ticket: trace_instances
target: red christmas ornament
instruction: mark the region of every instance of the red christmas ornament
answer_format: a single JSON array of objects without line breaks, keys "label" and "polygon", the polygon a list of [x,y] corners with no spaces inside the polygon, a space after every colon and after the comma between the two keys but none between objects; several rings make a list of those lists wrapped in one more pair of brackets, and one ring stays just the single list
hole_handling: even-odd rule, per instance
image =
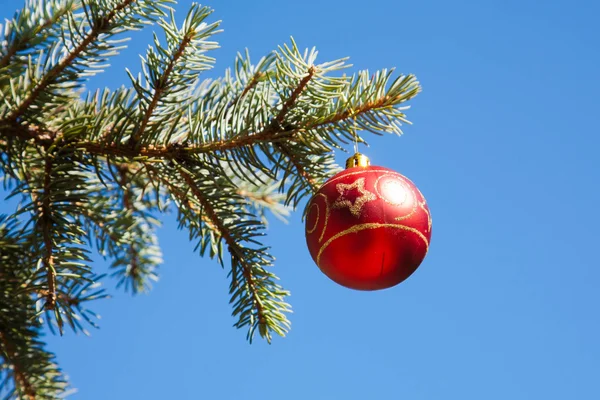
[{"label": "red christmas ornament", "polygon": [[327,181],[312,198],[308,205],[306,220],[306,239],[311,256],[324,274],[342,286],[359,290],[377,290],[392,287],[407,279],[419,266],[427,253],[431,236],[431,216],[424,197],[413,183],[401,174],[387,168],[369,165],[368,157],[357,153],[347,161],[347,169],[337,174]]}]

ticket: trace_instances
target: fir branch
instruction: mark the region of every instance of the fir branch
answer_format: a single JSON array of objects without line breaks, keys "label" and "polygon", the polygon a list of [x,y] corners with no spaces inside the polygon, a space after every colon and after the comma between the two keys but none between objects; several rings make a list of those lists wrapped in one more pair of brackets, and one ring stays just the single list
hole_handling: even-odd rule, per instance
[{"label": "fir branch", "polygon": [[[283,104],[271,123],[254,132],[240,131],[226,138],[200,143],[193,143],[182,145],[177,143],[159,144],[150,144],[133,148],[113,142],[81,141],[72,140],[64,144],[96,155],[115,156],[130,158],[152,158],[173,159],[197,154],[234,151],[263,143],[290,140],[294,141],[308,133],[307,137],[302,139],[302,143],[314,145],[325,139],[332,144],[336,143],[329,136],[338,129],[353,138],[348,122],[355,120],[366,129],[399,131],[393,122],[383,122],[374,126],[372,120],[379,117],[404,119],[402,113],[393,108],[413,97],[420,88],[412,76],[402,77],[392,84],[388,92],[380,90],[390,75],[376,74],[371,82],[367,81],[363,73],[355,83],[350,82],[345,86],[348,94],[343,97],[356,97],[355,101],[337,101],[332,108],[332,112],[317,118],[306,115],[308,121],[304,122],[293,119],[282,127],[280,123],[292,109],[303,91],[307,89],[312,77],[318,75],[316,67],[312,67],[297,83],[290,96]],[[50,132],[39,134],[30,128],[20,128],[14,124],[9,124],[6,129],[0,129],[2,133],[23,138],[33,138],[39,144],[47,146],[51,145],[50,138],[55,136]],[[358,97],[361,87],[367,89],[370,85],[374,87],[369,96]],[[259,79],[256,73],[244,90],[248,93]],[[183,133],[182,137],[190,135]]]},{"label": "fir branch", "polygon": [[[353,109],[348,109],[335,114],[327,119],[303,128],[277,128],[269,126],[254,134],[238,135],[233,138],[201,144],[195,144],[184,146],[178,144],[160,145],[148,145],[135,149],[123,146],[117,143],[108,143],[81,141],[75,141],[65,144],[73,148],[83,150],[91,154],[106,156],[114,156],[130,158],[142,157],[151,158],[173,159],[196,154],[203,154],[233,150],[262,143],[273,142],[287,140],[292,140],[299,134],[306,133],[313,129],[321,128],[358,117],[366,113],[389,107],[386,103],[391,101],[385,97]],[[19,128],[5,124],[11,128],[0,131],[1,134],[22,139],[32,139],[41,146],[48,146],[52,143],[48,136],[49,132],[43,133],[40,137],[35,129],[27,128]]]},{"label": "fir branch", "polygon": [[[91,141],[74,141],[64,144],[75,149],[79,149],[94,155],[123,157],[133,159],[137,157],[146,158],[173,159],[199,154],[207,154],[234,150],[263,143],[275,142],[287,140],[295,140],[299,135],[323,128],[334,129],[341,123],[352,120],[359,120],[364,115],[393,107],[396,103],[406,101],[406,94],[400,93],[392,97],[387,94],[351,108],[345,108],[318,121],[311,123],[304,127],[291,127],[281,128],[272,124],[255,133],[239,134],[231,138],[200,144],[180,145],[175,143],[164,145],[150,145],[133,148],[116,143],[106,143]],[[42,130],[28,126],[21,126],[13,123],[3,124],[4,129],[0,129],[0,135],[28,140],[32,139],[39,145],[46,147],[51,145],[56,134],[47,130]],[[291,100],[297,98],[298,94],[289,98],[286,104],[290,104],[286,110],[291,106]],[[283,107],[278,116],[280,118],[285,116]],[[407,97],[412,97],[416,92]],[[296,89],[301,88],[300,84]]]},{"label": "fir branch", "polygon": [[170,20],[161,19],[158,24],[164,29],[167,45],[163,48],[157,36],[154,37],[154,46],[149,48],[142,62],[142,71],[136,79],[128,69],[127,71],[137,96],[131,107],[132,115],[141,114],[135,128],[129,137],[128,145],[135,148],[141,144],[168,142],[174,134],[177,138],[181,130],[180,122],[185,119],[184,114],[192,99],[192,94],[200,73],[213,66],[214,58],[208,57],[205,53],[218,47],[217,43],[206,40],[218,32],[219,22],[209,23],[203,22],[213,11],[209,8],[193,3],[181,28],[177,24],[173,13]]},{"label": "fir branch", "polygon": [[160,191],[146,194],[146,187],[152,183],[152,176],[144,174],[144,167],[135,163],[127,164],[123,163],[107,165],[101,161],[100,168],[105,167],[114,173],[105,175],[99,170],[99,175],[88,177],[87,202],[84,207],[78,206],[89,245],[94,244],[101,256],[111,260],[111,277],[117,278],[117,288],[123,286],[125,290],[137,294],[150,290],[152,281],[158,281],[157,268],[162,262],[162,256],[154,228],[159,224],[152,214],[157,211],[162,211],[159,203],[164,196]]},{"label": "fir branch", "polygon": [[222,244],[226,244],[231,255],[231,282],[230,286],[231,302],[234,306],[233,315],[239,318],[235,324],[238,328],[249,326],[247,337],[250,342],[257,327],[261,336],[270,341],[272,331],[283,337],[289,328],[289,322],[283,313],[291,311],[284,298],[290,294],[275,283],[276,277],[264,269],[272,264],[272,257],[258,240],[264,225],[245,207],[249,204],[237,193],[239,188],[233,186],[232,182],[222,176],[223,171],[218,173],[207,170],[209,166],[198,160],[175,160],[175,172],[163,166],[147,164],[147,168],[152,171],[153,176],[165,184],[179,208],[178,219],[181,227],[185,226],[190,232],[190,238],[199,238],[198,247],[202,256],[210,246],[210,258],[217,256],[220,263],[223,267]]},{"label": "fir branch", "polygon": [[169,79],[169,77],[172,72],[174,67],[183,54],[187,47],[191,42],[195,32],[192,30],[185,35],[175,53],[172,55],[171,60],[168,64],[167,67],[158,80],[159,81],[158,85],[155,89],[152,99],[146,110],[139,129],[130,139],[130,143],[134,144],[142,137],[153,113],[157,105],[163,94]]},{"label": "fir branch", "polygon": [[85,332],[78,320],[82,318],[94,325],[81,307],[82,303],[104,297],[103,290],[87,291],[96,287],[95,282],[100,278],[93,274],[88,264],[90,260],[83,241],[85,234],[78,220],[82,208],[86,207],[85,193],[86,181],[89,175],[88,166],[72,152],[51,152],[36,160],[31,169],[32,175],[27,182],[13,190],[13,195],[29,193],[31,200],[27,204],[20,206],[17,215],[28,213],[33,227],[31,234],[31,252],[42,268],[34,269],[34,274],[28,287],[28,294],[42,296],[34,301],[42,306],[40,313],[45,312],[51,331],[53,319],[56,323],[62,334],[65,320],[75,331],[81,330]]},{"label": "fir branch", "polygon": [[[401,106],[421,89],[413,75],[392,79],[391,71],[362,71],[351,77],[329,75],[346,67],[344,59],[316,65],[317,50],[300,52],[295,43],[283,46],[254,65],[240,54],[223,79],[199,83],[198,74],[212,66],[214,59],[204,53],[219,46],[210,40],[219,24],[203,22],[213,10],[194,4],[180,28],[173,13],[169,22],[161,8],[171,0],[27,0],[24,12],[14,17],[0,47],[0,170],[14,188],[11,195],[24,197],[13,218],[29,219],[23,240],[7,247],[0,222],[0,383],[8,382],[9,389],[0,388],[0,398],[61,398],[67,384],[40,339],[40,317],[45,315],[50,327],[68,324],[75,330],[83,330],[79,321],[90,317],[84,303],[104,296],[90,267],[89,250],[94,240],[101,255],[112,257],[112,275],[133,292],[144,290],[161,260],[155,236],[153,212],[166,210],[159,202],[172,200],[177,206],[179,227],[186,227],[200,254],[215,258],[225,267],[223,256],[225,245],[231,256],[229,293],[237,328],[247,327],[250,342],[256,329],[269,343],[273,332],[283,336],[291,326],[285,313],[292,311],[285,301],[289,293],[276,283],[276,276],[268,271],[275,259],[260,241],[266,227],[265,210],[284,216],[336,170],[333,150],[354,139],[355,127],[375,133],[401,133],[400,125],[407,122]],[[157,20],[166,37],[166,46],[156,38],[142,62],[142,72],[130,87],[79,97],[85,78],[98,72],[109,57],[116,54],[122,39],[112,37]],[[156,202],[144,193],[151,183],[155,188]]]},{"label": "fir branch", "polygon": [[62,373],[54,362],[54,355],[44,349],[44,345],[40,340],[40,325],[36,316],[36,308],[30,292],[32,279],[32,267],[35,263],[35,257],[30,248],[30,231],[24,227],[14,218],[6,218],[0,215],[0,384],[0,397],[4,399],[51,399],[62,398],[67,385]]},{"label": "fir branch", "polygon": [[[253,306],[255,309],[258,317],[258,321],[261,326],[266,325],[266,318],[260,296],[257,290],[256,285],[252,271],[252,267],[248,265],[244,257],[244,253],[236,240],[219,218],[211,204],[204,196],[196,184],[194,180],[184,169],[180,168],[179,173],[192,192],[206,214],[211,223],[218,233],[225,241],[229,249],[243,268],[243,274],[248,284],[249,290],[253,299]],[[232,276],[237,275],[233,272]],[[235,268],[235,264],[231,268]]]},{"label": "fir branch", "polygon": [[12,111],[5,119],[7,122],[16,121],[26,111],[43,91],[85,50],[104,31],[118,14],[137,0],[123,0],[104,17],[95,23],[82,41],[65,57],[49,71],[43,77],[17,108]]}]

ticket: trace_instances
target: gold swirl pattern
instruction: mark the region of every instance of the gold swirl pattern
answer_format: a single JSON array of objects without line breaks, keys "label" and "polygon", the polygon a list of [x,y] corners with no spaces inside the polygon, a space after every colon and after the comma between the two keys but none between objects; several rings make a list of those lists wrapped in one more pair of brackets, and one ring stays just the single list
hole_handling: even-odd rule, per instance
[{"label": "gold swirl pattern", "polygon": [[334,241],[340,238],[349,234],[369,229],[386,228],[398,229],[411,232],[417,234],[424,242],[426,246],[426,252],[428,251],[429,243],[427,239],[421,232],[414,228],[409,227],[404,225],[397,224],[381,223],[367,223],[363,224],[356,225],[350,228],[340,232],[333,236],[327,241],[323,245],[319,250],[317,257],[316,263],[320,266],[320,261],[322,254],[327,247]]},{"label": "gold swirl pattern", "polygon": [[418,208],[416,195],[414,191],[410,187],[405,180],[400,177],[399,174],[394,175],[390,173],[380,176],[375,182],[374,186],[379,198],[389,204],[397,206],[401,204],[393,201],[385,197],[379,190],[379,186],[381,178],[391,178],[401,183],[404,188],[409,191],[412,197],[412,209],[408,214],[404,216],[397,217],[393,220],[399,221],[407,219],[411,217],[416,213]]},{"label": "gold swirl pattern", "polygon": [[326,195],[322,193],[318,193],[312,200],[312,204],[310,207],[309,212],[314,207],[316,207],[316,212],[317,214],[315,222],[313,227],[309,229],[307,227],[306,234],[310,234],[314,233],[317,228],[319,222],[320,216],[320,209],[319,204],[316,203],[316,199],[319,197],[323,197],[325,204],[325,218],[323,228],[321,234],[319,238],[319,242],[322,241],[327,228],[327,226],[330,214],[328,199]]},{"label": "gold swirl pattern", "polygon": [[432,224],[432,220],[431,215],[427,207],[426,208],[426,203],[427,202],[423,201],[419,203],[420,208],[426,213],[428,220],[428,225],[427,232],[430,232],[431,230]]},{"label": "gold swirl pattern", "polygon": [[421,197],[423,202],[419,202],[419,205],[421,209],[425,212],[428,218],[428,228],[427,232],[431,232],[432,222],[432,220],[430,212],[426,206],[426,201],[424,196],[421,191],[417,188],[416,189]]},{"label": "gold swirl pattern", "polygon": [[313,207],[316,207],[316,216],[314,226],[311,228],[309,230],[308,226],[306,232],[308,234],[311,234],[316,230],[318,222],[319,222],[319,208],[317,204],[313,203],[310,207],[310,208],[308,212],[309,215]]}]

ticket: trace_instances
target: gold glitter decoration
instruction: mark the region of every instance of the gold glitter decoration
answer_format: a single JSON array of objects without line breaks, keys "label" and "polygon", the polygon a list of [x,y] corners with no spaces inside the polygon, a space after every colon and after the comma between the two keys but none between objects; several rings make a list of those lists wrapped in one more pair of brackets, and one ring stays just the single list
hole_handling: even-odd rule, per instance
[{"label": "gold glitter decoration", "polygon": [[429,243],[427,239],[421,232],[414,228],[409,227],[404,225],[397,224],[379,223],[367,223],[363,224],[356,225],[337,234],[333,236],[327,241],[323,245],[320,249],[317,255],[317,264],[320,268],[320,261],[322,254],[327,247],[334,241],[346,235],[364,230],[370,229],[385,228],[389,228],[398,229],[411,232],[416,234],[425,242],[426,248],[426,252],[428,251]]},{"label": "gold glitter decoration", "polygon": [[319,219],[319,208],[317,204],[313,203],[311,206],[307,215],[307,219],[309,214],[313,207],[316,207],[316,217],[314,225],[312,228],[308,229],[308,226],[306,232],[307,234],[311,234],[316,230]]},{"label": "gold glitter decoration", "polygon": [[420,208],[427,214],[428,220],[428,228],[427,232],[430,232],[431,230],[432,224],[432,220],[431,215],[429,211],[426,206],[426,202],[424,201],[419,203]]},{"label": "gold glitter decoration", "polygon": [[[341,208],[348,207],[349,211],[356,217],[360,217],[362,207],[366,203],[370,201],[376,200],[377,196],[364,188],[365,182],[365,178],[359,178],[351,184],[340,183],[335,186],[340,195],[333,205],[334,208]],[[353,202],[343,197],[345,192],[352,189],[357,189],[361,195],[355,199],[354,204]]]},{"label": "gold glitter decoration", "polygon": [[423,200],[422,202],[419,202],[419,205],[422,210],[427,214],[428,220],[428,232],[431,232],[432,222],[432,220],[430,212],[426,206],[426,201],[424,196],[421,191],[418,188],[416,189]]}]

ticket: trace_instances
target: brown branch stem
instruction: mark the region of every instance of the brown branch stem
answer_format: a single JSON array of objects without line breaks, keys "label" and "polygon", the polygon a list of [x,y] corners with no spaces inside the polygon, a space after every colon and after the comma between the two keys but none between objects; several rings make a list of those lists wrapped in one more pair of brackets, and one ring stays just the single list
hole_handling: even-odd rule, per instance
[{"label": "brown branch stem", "polygon": [[265,73],[261,71],[257,71],[253,76],[252,78],[247,84],[242,91],[239,96],[237,96],[227,105],[226,109],[229,109],[237,104],[237,102],[249,93],[258,83],[261,77],[262,78],[265,74]]},{"label": "brown branch stem", "polygon": [[[342,121],[373,110],[389,107],[388,103],[393,100],[385,96],[374,101],[368,102],[357,107],[340,112],[323,121],[306,127],[287,130],[269,125],[259,132],[208,143],[185,146],[175,144],[154,146],[154,145],[143,146],[136,149],[116,143],[105,143],[85,141],[75,141],[66,143],[65,146],[83,150],[91,154],[103,156],[117,156],[131,158],[141,157],[167,159],[174,159],[195,154],[210,153],[218,151],[227,151],[266,142],[275,142],[292,139],[298,134]],[[17,123],[9,123],[0,127],[0,135],[7,137],[13,137],[23,140],[33,140],[37,144],[44,147],[50,146],[56,133],[27,126],[22,126]]]},{"label": "brown branch stem", "polygon": [[164,91],[164,86],[167,83],[168,79],[174,68],[176,63],[183,54],[186,48],[190,43],[192,39],[191,33],[184,37],[177,50],[174,54],[167,67],[159,79],[159,83],[154,93],[151,101],[145,113],[139,128],[135,134],[131,136],[130,143],[134,144],[141,138],[149,123],[151,117]]},{"label": "brown branch stem", "polygon": [[316,71],[314,66],[311,66],[308,70],[307,74],[300,82],[296,88],[295,88],[290,97],[283,105],[282,108],[275,119],[275,120],[279,125],[283,122],[286,115],[289,110],[294,104],[299,96],[306,87]]}]

